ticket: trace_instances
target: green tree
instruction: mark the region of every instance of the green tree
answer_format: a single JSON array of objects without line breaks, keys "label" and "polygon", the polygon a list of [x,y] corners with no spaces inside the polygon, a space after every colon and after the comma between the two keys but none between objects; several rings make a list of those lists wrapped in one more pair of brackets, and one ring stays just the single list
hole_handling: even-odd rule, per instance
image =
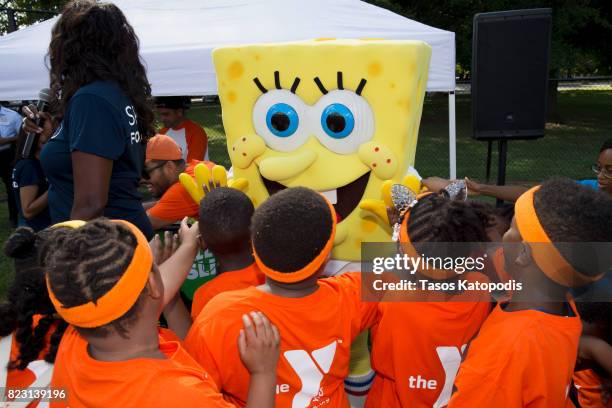
[{"label": "green tree", "polygon": [[10,31],[13,22],[17,29],[51,18],[55,14],[59,14],[62,8],[69,0],[12,0],[4,1],[0,0],[0,36]]},{"label": "green tree", "polygon": [[435,27],[456,32],[456,51],[458,74],[469,74],[471,63],[473,18],[476,13],[484,12],[549,7],[553,9],[553,22],[551,64],[553,76],[600,75],[612,73],[612,12],[612,2],[608,0],[439,0],[434,2],[429,0],[367,0],[371,3],[388,9],[404,16]]}]

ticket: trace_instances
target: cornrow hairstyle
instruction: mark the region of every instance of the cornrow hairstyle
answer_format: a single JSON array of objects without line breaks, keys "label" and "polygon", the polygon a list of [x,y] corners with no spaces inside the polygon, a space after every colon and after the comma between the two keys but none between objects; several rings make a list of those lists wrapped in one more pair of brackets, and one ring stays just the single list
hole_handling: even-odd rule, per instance
[{"label": "cornrow hairstyle", "polygon": [[330,237],[333,225],[329,207],[324,198],[318,192],[302,187],[284,189],[273,195],[256,209],[252,219],[251,232],[251,238],[257,255],[266,266],[280,272],[291,272],[301,269],[307,265],[320,254]]},{"label": "cornrow hairstyle", "polygon": [[612,138],[610,138],[605,141],[601,147],[599,152],[601,153],[606,150],[608,149],[612,149]]},{"label": "cornrow hairstyle", "polygon": [[[46,245],[44,252],[44,264],[51,287],[56,298],[66,307],[73,307],[96,301],[114,287],[131,262],[137,242],[136,238],[127,227],[101,218],[90,222],[83,226],[53,238],[52,245]],[[127,339],[127,329],[136,320],[142,299],[148,293],[146,285],[137,301],[123,316],[103,326],[94,328],[76,328],[80,333],[96,337],[106,337],[112,330]]]},{"label": "cornrow hairstyle", "polygon": [[[67,325],[61,318],[56,317],[54,308],[49,298],[44,276],[44,272],[39,260],[39,253],[42,246],[49,236],[49,230],[42,231],[37,234],[30,228],[20,227],[9,237],[4,246],[4,254],[14,260],[15,276],[7,295],[7,300],[0,305],[0,336],[4,337],[14,332],[18,350],[17,357],[8,364],[9,369],[24,370],[31,362],[39,359],[40,354],[47,345],[47,336],[49,336],[49,348],[43,359],[50,363],[54,363],[59,343]],[[34,328],[34,315],[42,315]]]},{"label": "cornrow hairstyle", "polygon": [[582,186],[567,178],[556,178],[545,182],[534,195],[534,207],[538,218],[547,235],[564,257],[571,265],[584,274],[592,276],[601,273],[597,265],[601,261],[600,256],[588,253],[588,247],[579,246],[577,250],[563,243],[590,242],[612,242],[612,197],[608,194]]},{"label": "cornrow hairstyle", "polygon": [[250,230],[251,218],[254,212],[254,207],[247,195],[238,190],[225,187],[221,187],[212,190],[201,200],[199,210],[199,230],[201,236],[213,253],[218,254],[229,254],[238,252],[250,246]]},{"label": "cornrow hairstyle", "polygon": [[464,242],[469,243],[488,242],[487,229],[493,225],[492,212],[485,204],[473,201],[464,201],[452,200],[442,195],[431,194],[424,197],[411,209],[407,227],[410,239],[417,250],[424,250],[430,256],[469,256],[468,247],[453,245],[449,246],[431,245],[426,243],[459,243]]}]

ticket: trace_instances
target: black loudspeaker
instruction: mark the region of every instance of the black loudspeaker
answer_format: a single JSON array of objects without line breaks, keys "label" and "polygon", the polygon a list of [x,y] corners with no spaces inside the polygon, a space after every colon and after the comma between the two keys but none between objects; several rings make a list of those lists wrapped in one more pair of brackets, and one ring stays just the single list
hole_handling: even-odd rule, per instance
[{"label": "black loudspeaker", "polygon": [[473,137],[479,140],[502,140],[538,138],[544,136],[547,107],[547,94],[552,18],[552,9],[541,9],[519,10],[476,14],[473,23],[473,46],[471,91],[472,103]]}]

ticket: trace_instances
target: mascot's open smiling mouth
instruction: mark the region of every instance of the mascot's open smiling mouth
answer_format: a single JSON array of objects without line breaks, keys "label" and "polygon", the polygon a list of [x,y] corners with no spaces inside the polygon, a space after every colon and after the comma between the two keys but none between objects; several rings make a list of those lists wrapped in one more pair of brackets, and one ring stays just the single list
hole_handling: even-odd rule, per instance
[{"label": "mascot's open smiling mouth", "polygon": [[[342,222],[357,206],[362,199],[371,174],[368,172],[354,181],[344,186],[332,190],[320,191],[334,206],[338,218],[338,222]],[[274,181],[268,180],[262,177],[265,186],[269,195],[271,195],[286,188],[286,186]]]}]

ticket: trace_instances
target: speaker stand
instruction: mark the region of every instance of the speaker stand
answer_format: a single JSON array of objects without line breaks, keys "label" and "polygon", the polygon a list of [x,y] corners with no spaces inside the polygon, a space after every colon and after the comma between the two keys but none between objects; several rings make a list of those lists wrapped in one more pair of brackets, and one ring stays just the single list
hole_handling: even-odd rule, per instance
[{"label": "speaker stand", "polygon": [[[498,141],[498,166],[497,185],[502,186],[500,185],[505,185],[506,177],[507,152],[507,140],[503,139]],[[497,199],[496,203],[499,208],[502,205],[504,201],[500,199]]]},{"label": "speaker stand", "polygon": [[493,141],[490,140],[486,143],[488,143],[487,153],[486,166],[486,183],[488,184],[490,181],[491,166],[492,158],[492,145]]}]

